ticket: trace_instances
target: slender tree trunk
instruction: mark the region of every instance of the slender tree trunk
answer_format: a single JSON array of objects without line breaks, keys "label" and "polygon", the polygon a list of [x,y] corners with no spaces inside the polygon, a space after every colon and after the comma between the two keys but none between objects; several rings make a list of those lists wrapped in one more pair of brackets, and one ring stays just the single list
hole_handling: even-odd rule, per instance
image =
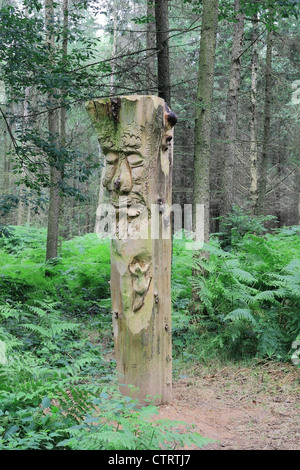
[{"label": "slender tree trunk", "polygon": [[7,194],[9,189],[9,163],[8,152],[9,148],[8,137],[8,132],[6,128],[5,127],[3,135],[4,139],[4,143],[3,147],[4,151],[3,173],[2,187],[3,193],[3,194]]},{"label": "slender tree trunk", "polygon": [[171,104],[170,69],[169,64],[169,46],[168,42],[169,38],[168,4],[168,0],[156,0],[155,3],[156,36],[157,60],[158,95],[158,96],[164,99],[166,103],[170,106]]},{"label": "slender tree trunk", "polygon": [[258,212],[263,215],[265,211],[265,203],[267,183],[268,155],[270,140],[271,107],[272,99],[272,76],[271,78],[272,70],[272,58],[273,36],[273,32],[268,30],[267,37],[266,66],[265,73],[265,91],[264,114],[263,144],[262,151],[261,159],[260,178],[259,183],[258,206]]},{"label": "slender tree trunk", "polygon": [[[155,49],[155,5],[154,0],[147,0],[147,17],[153,17],[153,21],[149,21],[147,24],[146,43],[146,49]],[[154,50],[148,50],[146,53],[146,77],[148,89],[147,92],[152,95],[152,90],[155,80],[155,61]]]},{"label": "slender tree trunk", "polygon": [[196,103],[195,138],[194,163],[193,207],[193,231],[197,232],[196,221],[196,215],[197,208],[201,204],[204,210],[204,241],[207,242],[209,238],[209,209],[210,189],[209,180],[210,160],[212,103],[214,79],[214,69],[216,45],[216,38],[218,22],[218,0],[203,0],[203,7],[200,47],[198,85]]},{"label": "slender tree trunk", "polygon": [[220,212],[220,216],[226,216],[231,209],[233,204],[234,186],[234,171],[236,147],[237,128],[238,116],[238,104],[241,76],[241,56],[243,47],[244,29],[244,15],[239,13],[240,7],[240,0],[235,0],[235,9],[237,21],[234,26],[234,32],[231,55],[231,65],[226,107],[225,139],[224,154],[224,165],[222,174],[221,189]]},{"label": "slender tree trunk", "polygon": [[[25,130],[25,133],[28,126],[29,102],[29,89],[27,86],[25,89],[24,105],[23,110],[23,121],[24,125],[23,132],[23,136]],[[25,205],[24,201],[20,200],[19,203],[18,208],[17,221],[17,225],[22,225],[23,222],[25,217],[25,209],[26,203]],[[24,163],[22,165],[22,171],[21,176],[22,180],[24,178],[26,173],[26,169]],[[20,184],[20,196],[24,195],[24,192],[25,188],[24,184]],[[24,143],[23,141],[23,145],[27,145]]]},{"label": "slender tree trunk", "polygon": [[102,153],[100,144],[98,142],[99,161],[103,160],[103,165],[101,170],[100,183],[98,197],[98,203],[96,213],[96,218],[95,222],[94,231],[97,232],[99,222],[100,222],[101,218],[100,207],[102,203],[103,205],[104,199],[104,187],[103,185],[105,173],[106,164],[106,160]]},{"label": "slender tree trunk", "polygon": [[111,62],[111,67],[112,73],[111,71],[110,86],[110,92],[113,97],[114,91],[114,83],[115,63],[114,56],[116,55],[117,45],[117,8],[116,1],[118,0],[114,0],[113,3],[113,40],[112,51],[111,55],[113,60]]},{"label": "slender tree trunk", "polygon": [[[25,133],[28,126],[29,121],[28,117],[29,113],[29,87],[27,87],[26,86],[24,95],[23,116],[23,125],[22,134],[23,146],[27,144],[24,141],[24,133]],[[18,206],[17,221],[17,225],[22,225],[23,222],[25,217],[25,209],[26,205],[24,201],[25,200],[20,200]],[[25,178],[26,170],[24,163],[22,163],[21,175],[21,179]],[[20,186],[20,197],[24,196],[25,191],[25,187],[22,183]],[[28,16],[28,12],[26,7],[25,10],[26,16]]]},{"label": "slender tree trunk", "polygon": [[[9,151],[9,135],[6,124],[4,124],[3,135],[3,147],[4,155],[3,168],[1,190],[2,194],[8,194],[9,190],[10,182],[9,163],[9,159],[8,155]],[[6,92],[5,85],[3,82],[3,98],[2,100],[5,105],[5,110],[7,106],[6,103]]]},{"label": "slender tree trunk", "polygon": [[296,205],[296,214],[295,219],[293,223],[296,225],[300,225],[300,169],[299,166],[295,174],[295,179]]},{"label": "slender tree trunk", "polygon": [[[67,144],[67,138],[66,140],[67,132],[67,112],[65,94],[66,96],[66,92],[63,88],[61,91],[60,124],[60,137],[61,147],[65,148]],[[67,61],[68,49],[68,40],[69,18],[69,0],[63,0],[62,10],[63,20],[63,29],[62,50],[63,56],[65,61]],[[65,197],[61,202],[61,212],[60,216],[62,220],[62,228],[61,233],[64,238],[68,237],[67,224],[64,220],[66,211],[67,203]],[[61,176],[63,178],[64,169],[62,169]]]},{"label": "slender tree trunk", "polygon": [[258,30],[258,23],[257,14],[253,18],[253,24],[252,37],[253,43],[252,54],[251,87],[250,117],[250,175],[251,179],[250,188],[250,194],[252,212],[255,216],[258,212],[258,158],[257,135],[257,81],[258,59],[258,48],[257,44]]},{"label": "slender tree trunk", "polygon": [[[69,18],[69,14],[68,10],[69,6],[68,4],[69,0],[63,0],[63,34],[62,49],[64,60],[67,60],[68,50],[68,38]],[[61,94],[61,98],[60,121],[60,136],[62,145],[65,146],[66,144],[66,121],[67,123],[66,114],[66,108],[65,91],[66,90],[62,89]]]},{"label": "slender tree trunk", "polygon": [[[48,215],[47,245],[46,250],[46,260],[57,257],[59,225],[59,220],[61,201],[59,185],[62,177],[62,173],[58,167],[58,161],[52,161],[50,167],[50,195]],[[48,124],[49,138],[55,147],[58,143],[59,131],[59,118],[58,111],[54,108],[57,103],[51,92],[48,97],[49,106],[48,109]],[[50,52],[54,47],[54,7],[53,0],[45,0],[45,19],[46,39],[46,43]]]},{"label": "slender tree trunk", "polygon": [[[218,23],[218,12],[219,0],[203,0],[203,8],[200,47],[198,85],[196,103],[195,138],[194,158],[193,205],[193,231],[195,235],[196,242],[208,242],[210,230],[210,159],[211,137],[211,123],[214,77],[214,70],[216,47],[216,39]],[[195,314],[200,313],[201,303],[198,293],[193,288],[192,293],[192,298],[191,311]],[[207,253],[196,251],[193,258],[197,259],[201,256],[208,256]],[[199,273],[199,269],[194,269],[193,273],[194,278],[195,277],[205,272]]]}]

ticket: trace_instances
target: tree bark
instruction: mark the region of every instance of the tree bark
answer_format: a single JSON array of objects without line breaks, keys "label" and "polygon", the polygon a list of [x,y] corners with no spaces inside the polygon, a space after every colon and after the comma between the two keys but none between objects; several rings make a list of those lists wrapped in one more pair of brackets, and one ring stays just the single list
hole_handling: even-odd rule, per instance
[{"label": "tree bark", "polygon": [[[57,257],[58,242],[60,209],[61,203],[60,190],[59,186],[61,181],[62,175],[61,171],[59,168],[59,163],[55,157],[51,157],[50,168],[50,190],[49,199],[48,220],[47,235],[46,260],[47,260]],[[53,145],[53,146],[57,146],[59,137],[59,114],[55,107],[58,101],[53,98],[53,91],[48,94],[48,124],[49,138]],[[54,48],[54,7],[53,0],[45,0],[45,18],[46,44],[50,53]]]},{"label": "tree bark", "polygon": [[296,214],[295,218],[293,222],[296,225],[300,225],[300,169],[299,166],[295,174],[295,185],[296,203]]},{"label": "tree bark", "polygon": [[155,58],[154,54],[155,44],[155,5],[154,0],[147,0],[147,17],[153,17],[153,20],[147,23],[146,44],[146,49],[150,49],[146,53],[146,78],[147,82],[148,90],[147,89],[148,94],[152,94],[156,76],[155,71]]},{"label": "tree bark", "polygon": [[117,46],[117,9],[116,0],[114,0],[113,3],[113,40],[112,51],[111,56],[113,60],[111,62],[111,67],[110,88],[110,92],[112,96],[114,93],[114,80],[115,66],[115,62],[114,58],[116,54]]},{"label": "tree bark", "polygon": [[257,81],[258,59],[258,48],[257,44],[258,32],[258,20],[257,15],[254,15],[252,23],[253,23],[252,36],[253,45],[252,50],[251,79],[251,88],[250,111],[250,175],[251,179],[250,186],[250,190],[251,208],[253,215],[257,215],[258,211],[258,158],[257,135]]},{"label": "tree bark", "polygon": [[[23,131],[22,133],[24,138],[24,127],[26,131],[27,126],[28,128],[29,119],[28,121],[29,107],[29,89],[27,86],[25,89],[24,103],[23,112],[23,120],[24,126]],[[25,209],[26,205],[23,200],[20,200],[18,205],[17,224],[18,225],[22,225],[22,224],[25,220]],[[22,163],[22,171],[21,176],[22,180],[24,178],[26,173],[26,169],[24,163]],[[24,184],[20,184],[20,196],[24,196],[25,188]],[[26,145],[24,141],[22,145]]]},{"label": "tree bark", "polygon": [[171,104],[170,70],[169,61],[169,31],[168,8],[168,0],[156,0],[155,3],[156,36],[157,62],[158,95],[160,97],[170,106]]},{"label": "tree bark", "polygon": [[[203,7],[200,46],[198,83],[196,103],[195,134],[194,163],[193,168],[194,172],[193,191],[193,230],[196,243],[200,243],[199,249],[201,249],[201,244],[209,242],[210,224],[210,160],[211,138],[211,124],[214,76],[214,70],[216,47],[216,39],[218,23],[218,12],[219,0],[203,0]],[[195,315],[202,313],[202,307],[200,298],[196,290],[192,287],[192,295],[191,312]],[[200,257],[208,257],[208,253],[204,251],[198,251],[196,246],[194,257],[195,261]],[[201,270],[193,268],[193,277],[206,274]]]},{"label": "tree bark", "polygon": [[265,73],[265,90],[264,113],[263,143],[261,158],[261,163],[259,184],[258,205],[258,210],[259,214],[264,214],[265,210],[265,202],[267,186],[268,155],[268,153],[270,142],[271,106],[272,100],[272,58],[273,36],[273,31],[268,31],[267,36],[266,66]]},{"label": "tree bark", "polygon": [[[66,148],[67,142],[67,109],[65,95],[66,97],[66,90],[62,88],[61,93],[60,122],[60,143],[62,148]],[[67,61],[68,49],[68,43],[69,21],[69,0],[63,0],[62,10],[63,22],[62,54],[65,62]],[[64,223],[64,220],[67,206],[67,202],[65,198],[61,200],[61,204],[60,219],[62,219],[61,230],[61,235],[65,238],[67,238],[67,224]],[[62,168],[61,173],[61,180],[64,176],[64,168]]]},{"label": "tree bark", "polygon": [[204,211],[204,222],[203,233],[198,236],[206,243],[209,238],[210,225],[209,214],[210,186],[209,181],[210,167],[211,127],[212,104],[214,80],[214,70],[216,46],[216,38],[218,22],[218,0],[203,0],[203,7],[200,47],[199,69],[197,95],[196,102],[195,137],[194,162],[193,207],[193,229],[194,233],[198,231],[196,218],[197,208],[202,207]]},{"label": "tree bark", "polygon": [[238,105],[241,76],[241,56],[243,47],[244,29],[244,15],[239,13],[240,7],[240,0],[235,0],[236,22],[234,26],[234,31],[231,55],[231,62],[230,75],[227,98],[226,109],[225,138],[224,153],[223,168],[221,186],[220,211],[220,216],[226,216],[230,211],[233,205],[234,187],[234,170],[236,147],[237,128],[238,116]]},{"label": "tree bark", "polygon": [[100,176],[100,181],[98,197],[98,202],[97,206],[95,223],[94,227],[94,231],[97,232],[97,228],[99,223],[100,223],[101,217],[101,206],[104,202],[104,191],[105,191],[103,183],[104,183],[104,179],[106,170],[106,160],[103,155],[102,152],[100,144],[98,142],[98,150],[99,158],[100,162],[102,159],[103,163],[103,166],[101,167]]}]

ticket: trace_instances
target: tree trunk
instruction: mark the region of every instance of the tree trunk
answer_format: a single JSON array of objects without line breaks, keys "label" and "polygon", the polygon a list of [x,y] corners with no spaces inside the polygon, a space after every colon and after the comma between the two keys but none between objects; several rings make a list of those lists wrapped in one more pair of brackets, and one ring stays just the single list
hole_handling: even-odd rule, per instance
[{"label": "tree trunk", "polygon": [[[204,0],[203,5],[199,65],[198,85],[196,103],[195,138],[194,163],[193,208],[193,229],[194,233],[198,232],[196,237],[201,241],[207,242],[209,238],[210,223],[209,214],[210,186],[209,181],[210,167],[211,127],[212,103],[214,79],[214,69],[216,45],[216,38],[218,22],[218,0]],[[204,226],[197,229],[197,208],[201,218],[201,210],[204,209]]]},{"label": "tree trunk", "polygon": [[244,29],[244,15],[239,13],[240,7],[240,0],[235,0],[235,9],[237,21],[234,26],[234,32],[231,55],[231,65],[226,107],[225,139],[223,168],[221,186],[220,211],[220,216],[226,216],[230,211],[233,205],[234,187],[234,171],[236,147],[238,112],[238,104],[241,76],[241,56],[243,47]]},{"label": "tree trunk", "polygon": [[[66,148],[67,142],[66,135],[67,137],[67,112],[66,101],[65,97],[66,93],[65,89],[61,89],[61,94],[60,120],[60,142],[62,148]],[[63,20],[63,29],[62,50],[64,61],[67,61],[68,49],[68,41],[69,19],[69,0],[63,0],[62,10]],[[61,234],[65,239],[68,236],[67,225],[64,220],[67,206],[66,198],[61,200],[61,207],[60,216],[62,224],[61,225]],[[64,167],[61,171],[61,179],[64,175]]]},{"label": "tree trunk", "polygon": [[[199,59],[199,69],[196,105],[195,134],[194,163],[193,168],[194,172],[193,191],[193,229],[195,240],[201,244],[209,242],[210,224],[210,159],[211,137],[211,124],[214,76],[214,70],[216,46],[216,39],[218,23],[218,12],[219,0],[203,0],[203,7]],[[202,311],[201,302],[198,294],[193,287],[191,310],[193,314],[198,314]],[[194,259],[209,256],[204,252],[196,251],[194,254]],[[197,269],[193,269],[193,277],[206,273],[201,272]]]},{"label": "tree trunk", "polygon": [[102,152],[100,144],[98,143],[99,160],[101,161],[102,160],[103,161],[103,165],[101,169],[100,180],[99,190],[98,197],[98,203],[96,213],[96,218],[95,222],[94,231],[97,233],[99,222],[100,224],[101,218],[101,207],[104,202],[104,184],[103,186],[106,169],[106,160],[103,155]]},{"label": "tree trunk", "polygon": [[265,210],[265,203],[267,184],[268,157],[268,153],[270,141],[270,132],[271,114],[272,92],[272,57],[273,35],[273,31],[268,31],[267,36],[266,66],[265,73],[265,91],[264,114],[263,144],[262,151],[261,159],[260,178],[259,183],[258,206],[258,210],[259,214],[264,214]]},{"label": "tree trunk", "polygon": [[[23,119],[24,127],[22,133],[24,137],[24,130],[26,131],[28,125],[29,103],[29,89],[27,86],[25,89],[24,103],[23,112]],[[26,205],[24,201],[20,200],[18,205],[17,224],[18,225],[22,225],[22,224],[25,220],[25,209]],[[22,169],[21,176],[22,180],[24,178],[26,173],[26,169],[24,163],[22,163]],[[25,188],[24,184],[20,184],[20,196],[24,196]],[[26,145],[24,141],[22,145]]]},{"label": "tree trunk", "polygon": [[[57,257],[59,225],[59,220],[61,201],[59,185],[62,177],[62,173],[58,167],[58,163],[53,156],[50,166],[50,193],[49,198],[48,221],[47,236],[46,259],[47,260]],[[54,109],[57,102],[53,97],[53,90],[52,93],[50,91],[48,98],[48,124],[49,138],[53,145],[57,146],[59,135],[59,115],[58,110]],[[54,9],[53,0],[45,0],[45,18],[46,44],[50,53],[54,46]]]},{"label": "tree trunk", "polygon": [[115,66],[115,62],[114,58],[116,54],[117,46],[117,8],[116,1],[118,0],[114,0],[113,3],[113,40],[112,51],[111,56],[113,60],[111,62],[111,67],[110,88],[110,92],[112,96],[114,93],[114,80]]},{"label": "tree trunk", "polygon": [[153,17],[153,21],[149,21],[147,24],[146,43],[146,48],[149,49],[146,53],[146,78],[148,89],[148,94],[153,94],[153,89],[156,77],[155,70],[155,51],[154,53],[155,45],[155,7],[154,0],[147,0],[147,17]]},{"label": "tree trunk", "polygon": [[158,95],[160,97],[170,106],[171,104],[170,70],[169,67],[169,32],[168,9],[168,0],[156,0],[155,3],[156,36],[157,62]]},{"label": "tree trunk", "polygon": [[253,19],[252,42],[253,40],[251,73],[251,91],[250,114],[250,179],[251,177],[250,189],[251,209],[253,214],[257,216],[258,210],[258,158],[257,135],[257,81],[258,59],[258,49],[257,45],[258,31],[258,19],[256,14]]},{"label": "tree trunk", "polygon": [[[176,118],[160,97],[132,95],[113,99],[103,99],[90,102],[87,108],[93,123],[104,154],[107,160],[107,169],[104,180],[104,185],[110,193],[114,210],[112,215],[115,220],[111,245],[111,288],[113,323],[117,368],[119,375],[120,390],[126,395],[130,394],[142,401],[148,396],[155,397],[157,405],[171,402],[172,382],[171,339],[171,288],[170,284],[171,266],[171,216],[170,212],[172,175],[172,128],[176,122]],[[130,384],[135,388],[130,392]]]},{"label": "tree trunk", "polygon": [[295,174],[295,185],[296,203],[296,213],[295,218],[293,222],[296,225],[300,225],[300,168],[298,167]]}]

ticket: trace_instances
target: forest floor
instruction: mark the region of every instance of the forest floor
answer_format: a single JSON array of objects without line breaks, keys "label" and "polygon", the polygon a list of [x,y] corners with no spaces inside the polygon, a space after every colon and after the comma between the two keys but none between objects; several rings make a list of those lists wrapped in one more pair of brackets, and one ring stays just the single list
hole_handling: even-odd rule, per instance
[{"label": "forest floor", "polygon": [[185,377],[173,382],[173,405],[159,407],[159,418],[163,418],[183,421],[189,424],[194,424],[196,429],[202,436],[217,440],[200,450],[300,450],[300,377],[299,370],[294,365],[266,362],[247,367],[229,366],[216,368],[200,367],[194,370],[192,377]]}]

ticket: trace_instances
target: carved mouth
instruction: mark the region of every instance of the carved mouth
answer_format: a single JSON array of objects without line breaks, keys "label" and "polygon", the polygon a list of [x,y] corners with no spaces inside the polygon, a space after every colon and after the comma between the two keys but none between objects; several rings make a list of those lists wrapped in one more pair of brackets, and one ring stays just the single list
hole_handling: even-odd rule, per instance
[{"label": "carved mouth", "polygon": [[[122,215],[126,215],[127,218],[131,220],[136,218],[146,213],[145,212],[145,210],[146,206],[141,204],[135,204],[134,206],[120,207],[115,207],[116,211],[116,217],[118,221]],[[147,212],[146,212],[147,215],[149,213]]]},{"label": "carved mouth", "polygon": [[121,196],[113,194],[111,196],[111,202],[115,208],[116,209],[129,208],[132,206],[136,206],[137,210],[140,206],[142,208],[146,207],[146,204],[143,198],[139,194],[135,195],[133,194],[125,196]]}]

